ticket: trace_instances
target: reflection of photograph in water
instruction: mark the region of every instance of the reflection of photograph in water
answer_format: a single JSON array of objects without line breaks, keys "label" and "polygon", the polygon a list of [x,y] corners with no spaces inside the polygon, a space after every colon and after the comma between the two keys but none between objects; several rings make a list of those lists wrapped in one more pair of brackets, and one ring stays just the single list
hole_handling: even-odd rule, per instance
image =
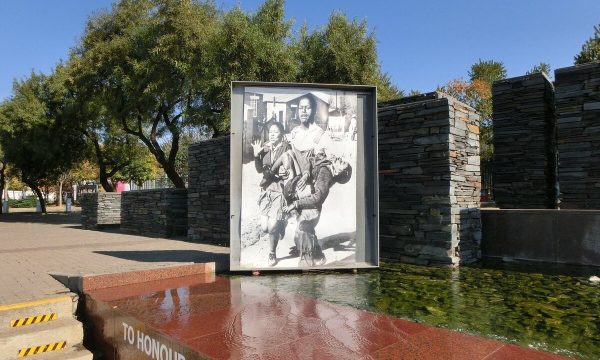
[{"label": "reflection of photograph in water", "polygon": [[247,87],[244,97],[242,196],[240,265],[249,268],[279,267],[284,268],[307,267],[355,262],[356,238],[356,175],[352,173],[356,168],[357,136],[357,93],[337,91],[312,90],[297,88],[269,88]]}]

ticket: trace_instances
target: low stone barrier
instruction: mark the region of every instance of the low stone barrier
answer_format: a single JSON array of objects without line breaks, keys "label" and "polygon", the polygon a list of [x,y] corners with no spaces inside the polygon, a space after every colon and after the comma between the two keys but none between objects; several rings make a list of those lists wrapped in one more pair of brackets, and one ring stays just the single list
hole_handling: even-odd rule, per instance
[{"label": "low stone barrier", "polygon": [[117,225],[121,223],[121,193],[112,192],[110,193],[100,192],[102,193],[85,193],[80,195],[79,200],[82,209],[81,214],[82,227],[85,229],[97,229],[105,225]]},{"label": "low stone barrier", "polygon": [[123,192],[121,206],[121,229],[126,232],[149,236],[162,237],[169,237],[186,235],[187,231],[187,189],[158,189],[131,191]]},{"label": "low stone barrier", "polygon": [[574,264],[600,266],[600,214],[600,210],[566,210],[544,209],[532,210],[482,209],[482,257]]}]

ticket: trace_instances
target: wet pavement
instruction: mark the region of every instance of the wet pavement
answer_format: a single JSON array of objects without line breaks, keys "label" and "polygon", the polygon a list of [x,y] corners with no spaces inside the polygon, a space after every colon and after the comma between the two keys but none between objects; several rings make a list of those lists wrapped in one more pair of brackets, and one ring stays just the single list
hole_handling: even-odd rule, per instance
[{"label": "wet pavement", "polygon": [[339,305],[295,294],[277,291],[241,277],[225,278],[206,274],[86,291],[86,310],[94,326],[94,337],[97,349],[102,348],[106,359],[163,359],[176,360],[205,358],[224,359],[485,359],[565,359],[560,356],[507,344],[493,340],[438,328],[346,306]]}]

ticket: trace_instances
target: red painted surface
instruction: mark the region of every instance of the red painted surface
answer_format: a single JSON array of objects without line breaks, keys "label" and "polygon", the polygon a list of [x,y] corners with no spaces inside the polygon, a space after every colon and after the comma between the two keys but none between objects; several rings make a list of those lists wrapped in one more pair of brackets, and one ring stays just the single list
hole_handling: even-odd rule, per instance
[{"label": "red painted surface", "polygon": [[94,324],[95,338],[108,359],[150,359],[158,352],[156,359],[182,360],[204,358],[227,359],[459,359],[564,359],[557,355],[526,349],[492,340],[428,326],[400,319],[291,294],[283,293],[243,280],[215,277],[212,273],[156,281],[140,284],[86,291],[86,309]]}]

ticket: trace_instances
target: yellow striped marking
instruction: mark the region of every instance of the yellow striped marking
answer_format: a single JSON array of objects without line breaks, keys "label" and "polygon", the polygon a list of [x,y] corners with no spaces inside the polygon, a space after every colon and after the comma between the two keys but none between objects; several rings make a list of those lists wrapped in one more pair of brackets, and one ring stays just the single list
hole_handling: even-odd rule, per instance
[{"label": "yellow striped marking", "polygon": [[40,353],[58,350],[63,349],[66,345],[66,341],[59,342],[43,345],[35,347],[25,348],[21,349],[18,353],[18,357],[20,358],[33,355]]},{"label": "yellow striped marking", "polygon": [[24,308],[53,303],[59,302],[63,301],[67,299],[71,300],[71,296],[61,296],[57,297],[43,299],[25,302],[10,304],[4,305],[0,305],[0,311],[12,310]]},{"label": "yellow striped marking", "polygon": [[57,319],[57,314],[55,313],[51,313],[49,314],[39,315],[31,317],[21,318],[22,319],[11,320],[10,325],[11,323],[11,327],[17,327],[29,325],[44,322],[52,321]]}]

